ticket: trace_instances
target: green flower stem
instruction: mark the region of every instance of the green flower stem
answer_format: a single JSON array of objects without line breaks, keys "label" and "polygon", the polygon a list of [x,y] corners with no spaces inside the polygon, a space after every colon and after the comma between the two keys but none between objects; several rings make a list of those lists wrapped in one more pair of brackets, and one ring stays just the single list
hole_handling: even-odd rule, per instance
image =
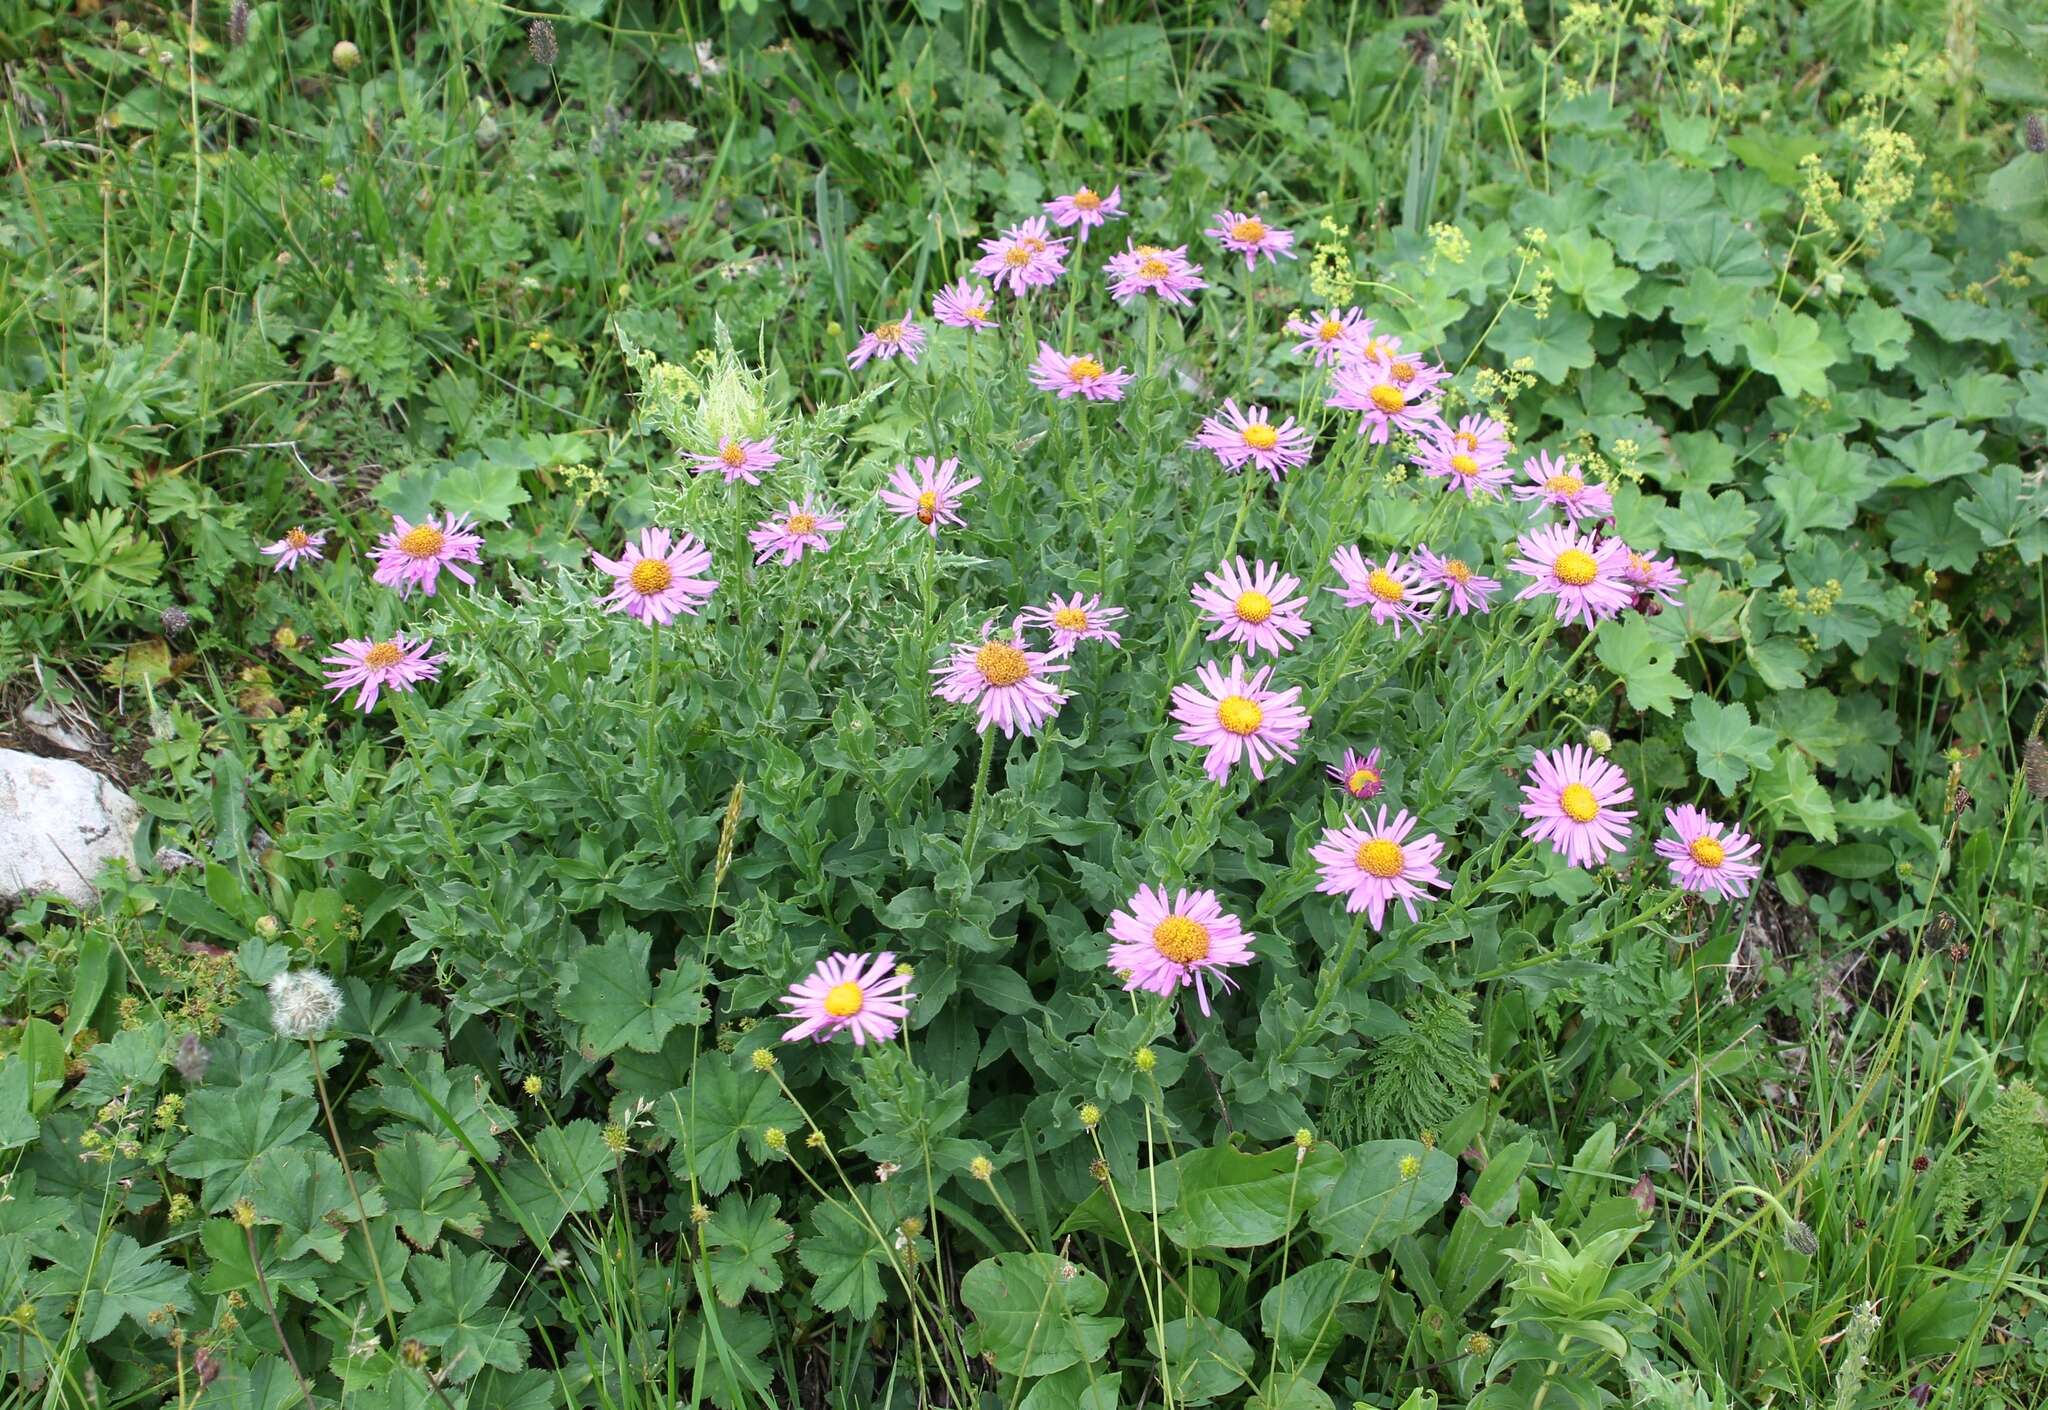
[{"label": "green flower stem", "polygon": [[1336,964],[1328,972],[1309,1015],[1280,1057],[1281,1064],[1289,1061],[1305,1042],[1317,1032],[1321,1017],[1330,999],[1342,982],[1364,929],[1367,915],[1361,908]]},{"label": "green flower stem", "polygon": [[992,758],[994,727],[982,729],[980,757],[970,805],[970,811],[963,844],[963,860],[970,879],[973,875],[974,857],[984,796]]}]

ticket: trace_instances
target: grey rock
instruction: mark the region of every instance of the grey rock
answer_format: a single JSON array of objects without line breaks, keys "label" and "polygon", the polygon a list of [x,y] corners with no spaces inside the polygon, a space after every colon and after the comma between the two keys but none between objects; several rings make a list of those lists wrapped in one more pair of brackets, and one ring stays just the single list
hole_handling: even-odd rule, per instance
[{"label": "grey rock", "polygon": [[95,881],[108,861],[116,859],[134,871],[134,837],[142,815],[139,806],[113,783],[78,763],[0,749],[0,902],[11,903],[32,896],[53,892],[80,906],[97,901]]}]

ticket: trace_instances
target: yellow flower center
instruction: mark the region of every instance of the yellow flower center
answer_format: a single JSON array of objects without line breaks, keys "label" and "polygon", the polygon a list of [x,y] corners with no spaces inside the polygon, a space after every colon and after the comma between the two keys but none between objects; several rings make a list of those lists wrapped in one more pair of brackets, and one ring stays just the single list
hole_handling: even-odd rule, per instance
[{"label": "yellow flower center", "polygon": [[892,322],[881,325],[873,330],[873,336],[880,342],[888,344],[895,344],[901,341],[903,334],[903,325],[899,322]]},{"label": "yellow flower center", "polygon": [[1688,850],[1695,863],[1710,869],[1720,868],[1725,858],[1725,850],[1721,843],[1709,836],[1700,836],[1689,843]]},{"label": "yellow flower center", "polygon": [[1346,784],[1348,791],[1355,795],[1363,793],[1367,788],[1379,781],[1379,775],[1376,770],[1361,766],[1350,774]]},{"label": "yellow flower center", "polygon": [[1394,363],[1389,370],[1390,377],[1395,383],[1404,385],[1417,377],[1417,368],[1412,364],[1404,361]]},{"label": "yellow flower center", "polygon": [[729,441],[719,450],[718,457],[726,466],[737,468],[745,464],[746,454],[745,448],[739,441]]},{"label": "yellow flower center", "polygon": [[1030,675],[1030,665],[1025,652],[1006,642],[992,641],[982,646],[977,653],[975,660],[976,667],[990,685],[998,687],[1013,686]]},{"label": "yellow flower center", "polygon": [[816,523],[815,515],[799,512],[788,515],[786,522],[786,532],[794,537],[813,533]]},{"label": "yellow flower center", "polygon": [[1083,187],[1073,195],[1071,203],[1075,208],[1086,211],[1094,211],[1100,208],[1103,203],[1102,197],[1089,188]]},{"label": "yellow flower center", "polygon": [[403,659],[403,651],[394,641],[384,641],[373,645],[363,658],[365,666],[376,668],[388,668],[398,665]]},{"label": "yellow flower center", "polygon": [[1223,699],[1218,705],[1217,718],[1221,727],[1229,733],[1240,736],[1249,736],[1259,729],[1263,720],[1263,709],[1254,701],[1242,695],[1231,695]]},{"label": "yellow flower center", "polygon": [[1600,813],[1600,805],[1591,790],[1584,784],[1574,782],[1566,786],[1560,793],[1560,807],[1574,822],[1585,823],[1593,821]]},{"label": "yellow flower center", "polygon": [[1058,628],[1071,631],[1085,631],[1089,624],[1088,614],[1078,607],[1064,607],[1055,610],[1053,614],[1053,623]]},{"label": "yellow flower center", "polygon": [[1167,278],[1171,272],[1170,266],[1162,259],[1157,257],[1148,257],[1140,262],[1139,273],[1144,279],[1159,280]]},{"label": "yellow flower center", "polygon": [[1444,573],[1458,583],[1463,584],[1469,582],[1473,575],[1473,570],[1462,560],[1453,558],[1445,561],[1444,566]]},{"label": "yellow flower center", "polygon": [[1598,573],[1598,563],[1593,556],[1579,549],[1571,548],[1559,553],[1553,565],[1553,570],[1558,579],[1565,584],[1582,587],[1594,581]]},{"label": "yellow flower center", "polygon": [[969,321],[976,322],[987,321],[987,310],[985,305],[977,304],[967,307],[964,311],[964,315]]},{"label": "yellow flower center", "polygon": [[1374,406],[1383,413],[1390,415],[1398,413],[1406,408],[1406,396],[1399,388],[1390,384],[1381,384],[1373,388],[1370,393],[1370,399]]},{"label": "yellow flower center", "polygon": [[1004,254],[1004,264],[1011,268],[1020,268],[1029,264],[1032,258],[1032,252],[1024,243],[1020,242],[1011,246]]},{"label": "yellow flower center", "polygon": [[1399,581],[1383,569],[1375,569],[1368,575],[1367,588],[1372,596],[1383,602],[1398,603],[1405,599],[1405,589]]},{"label": "yellow flower center", "polygon": [[673,573],[668,563],[660,558],[642,558],[634,566],[629,575],[629,581],[632,588],[642,594],[654,594],[667,590],[673,581]]},{"label": "yellow flower center", "polygon": [[1103,364],[1091,357],[1084,357],[1073,360],[1067,368],[1070,378],[1077,381],[1090,381],[1101,377],[1106,373]]},{"label": "yellow flower center", "polygon": [[1254,422],[1245,427],[1242,433],[1243,442],[1254,450],[1271,450],[1277,443],[1279,437],[1278,432],[1270,423]]},{"label": "yellow flower center", "polygon": [[1377,360],[1390,350],[1389,341],[1381,337],[1373,337],[1366,342],[1360,350],[1362,357],[1366,360]]},{"label": "yellow flower center", "polygon": [[918,495],[917,505],[920,515],[929,515],[935,513],[938,503],[938,496],[935,491],[927,490]]},{"label": "yellow flower center", "polygon": [[1138,244],[1133,247],[1135,253],[1141,256],[1155,256],[1163,253],[1163,247],[1155,246],[1148,244]]},{"label": "yellow flower center", "polygon": [[1584,482],[1579,476],[1567,472],[1553,475],[1546,480],[1544,488],[1552,493],[1568,496],[1575,496],[1584,490]]},{"label": "yellow flower center", "polygon": [[1632,552],[1628,556],[1628,565],[1631,572],[1639,577],[1647,578],[1651,572],[1651,567],[1648,561],[1639,554]]},{"label": "yellow flower center", "polygon": [[1327,319],[1318,324],[1317,337],[1324,342],[1335,341],[1343,333],[1343,325],[1339,320]]},{"label": "yellow flower center", "polygon": [[437,556],[445,545],[446,537],[441,530],[430,525],[422,524],[412,528],[400,538],[398,546],[401,552],[415,559],[425,559]]},{"label": "yellow flower center", "polygon": [[858,1014],[864,1006],[864,994],[859,984],[848,981],[835,986],[827,992],[824,1002],[825,1012],[834,1017],[845,1018]]},{"label": "yellow flower center", "polygon": [[293,527],[285,536],[285,542],[291,549],[305,549],[310,543],[310,535],[301,527]]},{"label": "yellow flower center", "polygon": [[1478,473],[1479,467],[1475,457],[1460,451],[1453,454],[1450,459],[1450,464],[1453,470],[1460,475],[1469,477]]},{"label": "yellow flower center", "polygon": [[1463,452],[1469,453],[1477,450],[1478,438],[1472,433],[1460,431],[1452,436],[1453,445]]},{"label": "yellow flower center", "polygon": [[1020,245],[1031,254],[1042,252],[1048,248],[1046,241],[1034,235],[1025,235],[1019,241]]},{"label": "yellow flower center", "polygon": [[1252,625],[1262,624],[1270,618],[1274,609],[1274,604],[1266,594],[1249,589],[1238,596],[1233,606],[1234,614],[1239,620]]},{"label": "yellow flower center", "polygon": [[1200,923],[1181,916],[1169,916],[1157,924],[1152,937],[1155,948],[1161,956],[1177,964],[1190,965],[1206,958],[1210,950],[1210,937],[1208,929]]},{"label": "yellow flower center", "polygon": [[1404,852],[1400,844],[1389,839],[1378,838],[1366,842],[1357,849],[1356,862],[1365,871],[1376,878],[1389,879],[1401,875],[1405,864]]},{"label": "yellow flower center", "polygon": [[1267,232],[1263,223],[1256,219],[1248,219],[1237,221],[1231,228],[1232,237],[1241,242],[1253,243],[1263,240]]}]

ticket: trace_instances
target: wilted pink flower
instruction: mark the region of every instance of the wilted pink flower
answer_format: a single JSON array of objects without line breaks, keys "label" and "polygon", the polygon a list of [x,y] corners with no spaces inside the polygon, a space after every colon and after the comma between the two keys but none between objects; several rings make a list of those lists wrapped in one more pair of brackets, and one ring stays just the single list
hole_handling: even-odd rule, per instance
[{"label": "wilted pink flower", "polygon": [[1201,266],[1188,261],[1185,246],[1170,249],[1127,242],[1127,251],[1111,256],[1102,269],[1110,277],[1112,298],[1120,305],[1126,305],[1142,293],[1150,293],[1171,304],[1192,306],[1188,293],[1208,287],[1201,277]]},{"label": "wilted pink flower", "polygon": [[1344,826],[1327,828],[1311,852],[1319,867],[1318,892],[1343,897],[1348,912],[1365,911],[1375,930],[1381,929],[1389,903],[1399,901],[1412,921],[1420,918],[1416,902],[1428,899],[1428,888],[1448,889],[1450,883],[1443,878],[1436,864],[1444,845],[1433,832],[1410,838],[1417,820],[1404,810],[1391,815],[1383,804],[1376,815],[1361,825],[1346,819]]},{"label": "wilted pink flower", "polygon": [[1078,395],[1090,400],[1119,402],[1133,376],[1121,367],[1109,372],[1102,362],[1091,356],[1069,357],[1041,340],[1038,357],[1029,370],[1030,381],[1040,389],[1054,392],[1063,400]]},{"label": "wilted pink flower", "polygon": [[1440,427],[1440,403],[1435,389],[1446,375],[1444,369],[1419,359],[1397,355],[1390,358],[1347,359],[1338,366],[1326,405],[1332,409],[1356,411],[1360,414],[1359,433],[1368,435],[1370,444],[1383,444],[1397,431],[1421,438]]},{"label": "wilted pink flower", "polygon": [[711,554],[697,538],[685,532],[672,545],[668,530],[651,526],[642,530],[638,543],[628,542],[617,560],[592,552],[593,562],[613,579],[612,591],[602,600],[607,611],[625,613],[648,625],[666,625],[679,614],[695,615],[718,585],[716,580],[701,576],[712,564]]},{"label": "wilted pink flower", "polygon": [[1443,591],[1425,580],[1421,565],[1415,562],[1403,563],[1398,554],[1389,555],[1383,563],[1366,559],[1357,547],[1345,544],[1333,553],[1330,563],[1342,581],[1342,587],[1326,589],[1339,596],[1346,608],[1368,608],[1374,623],[1393,625],[1393,634],[1398,640],[1404,623],[1418,628],[1427,621],[1429,611]]},{"label": "wilted pink flower", "polygon": [[1563,622],[1581,621],[1589,628],[1600,620],[1616,616],[1631,603],[1634,591],[1626,576],[1628,550],[1622,542],[1579,533],[1569,524],[1544,525],[1520,536],[1517,545],[1522,556],[1509,564],[1509,570],[1533,579],[1514,599],[1520,601],[1544,595],[1556,596],[1556,617]]},{"label": "wilted pink flower", "polygon": [[1106,198],[1085,185],[1070,195],[1063,195],[1043,203],[1043,209],[1057,227],[1064,229],[1079,226],[1075,239],[1084,243],[1090,230],[1123,215],[1120,206],[1120,186],[1114,187]]},{"label": "wilted pink flower", "polygon": [[1012,294],[1020,297],[1031,289],[1052,285],[1064,272],[1069,240],[1052,236],[1043,217],[1034,217],[1003,231],[998,238],[980,241],[984,256],[973,265],[974,272],[1001,288],[1007,283]]},{"label": "wilted pink flower", "polygon": [[933,302],[933,317],[942,325],[979,331],[995,328],[997,324],[990,311],[993,303],[992,293],[986,286],[976,285],[963,279],[937,292]]},{"label": "wilted pink flower", "polygon": [[1599,482],[1586,480],[1579,466],[1568,458],[1539,452],[1523,462],[1522,473],[1528,483],[1515,485],[1512,492],[1518,500],[1534,501],[1536,513],[1547,504],[1561,508],[1574,523],[1582,519],[1602,519],[1613,515],[1612,491]]},{"label": "wilted pink flower", "polygon": [[1376,747],[1363,756],[1348,748],[1340,765],[1329,766],[1328,773],[1341,789],[1355,800],[1366,801],[1378,795],[1384,787],[1383,775],[1380,768],[1380,749]]},{"label": "wilted pink flower", "polygon": [[1291,248],[1295,237],[1291,232],[1272,226],[1255,216],[1224,209],[1215,216],[1212,225],[1202,233],[1220,242],[1227,251],[1243,255],[1247,269],[1254,269],[1261,253],[1275,265],[1280,257],[1297,258]]},{"label": "wilted pink flower", "polygon": [[333,668],[326,673],[326,688],[339,696],[351,689],[358,689],[356,704],[365,714],[373,708],[381,690],[411,692],[420,681],[436,678],[443,656],[430,655],[432,640],[409,642],[402,633],[385,640],[351,639],[336,643],[332,652],[321,659]]},{"label": "wilted pink flower", "polygon": [[1218,413],[1204,419],[1191,446],[1212,451],[1227,471],[1236,472],[1248,461],[1270,474],[1277,484],[1290,470],[1308,462],[1313,437],[1288,416],[1276,427],[1263,406],[1253,405],[1248,412],[1241,411],[1233,399],[1226,399]]},{"label": "wilted pink flower", "polygon": [[1204,575],[1207,586],[1196,584],[1190,593],[1195,603],[1215,625],[1206,640],[1226,639],[1253,654],[1263,650],[1278,656],[1309,635],[1311,628],[1304,614],[1308,598],[1294,594],[1300,581],[1274,564],[1262,560],[1249,563],[1241,556],[1220,564],[1218,570]]},{"label": "wilted pink flower", "polygon": [[894,952],[884,951],[870,957],[838,952],[820,961],[810,976],[791,987],[779,1002],[788,1010],[783,1017],[796,1023],[783,1034],[783,1042],[793,1042],[808,1038],[824,1043],[844,1030],[857,1046],[894,1039],[914,997],[909,990],[910,976],[897,972]]},{"label": "wilted pink flower", "polygon": [[1760,873],[1760,866],[1752,860],[1758,853],[1758,846],[1748,834],[1713,821],[1705,812],[1688,804],[1667,808],[1664,817],[1676,836],[1657,839],[1653,849],[1667,861],[1674,887],[1716,898],[1738,899],[1748,894],[1751,883]]},{"label": "wilted pink flower", "polygon": [[1276,692],[1266,688],[1273,667],[1262,667],[1247,677],[1241,658],[1233,658],[1227,675],[1212,662],[1202,662],[1197,671],[1199,686],[1184,684],[1174,686],[1172,716],[1183,726],[1175,739],[1207,750],[1203,769],[1220,786],[1227,782],[1231,769],[1241,761],[1248,765],[1255,779],[1263,779],[1266,765],[1273,760],[1293,763],[1297,744],[1310,725],[1310,716],[1298,705],[1299,686]]},{"label": "wilted pink flower", "polygon": [[1621,769],[1584,746],[1570,745],[1553,752],[1537,751],[1532,761],[1519,812],[1530,824],[1523,832],[1528,839],[1550,843],[1571,865],[1592,869],[1626,848],[1634,810],[1619,806],[1633,799],[1633,791]]},{"label": "wilted pink flower", "polygon": [[698,474],[713,471],[721,472],[728,484],[741,480],[750,485],[759,485],[761,474],[778,464],[782,458],[774,449],[775,439],[772,435],[760,441],[750,441],[737,437],[728,436],[720,439],[717,450],[711,454],[694,453],[689,456],[691,473]]},{"label": "wilted pink flower", "polygon": [[1227,989],[1235,987],[1223,969],[1252,961],[1251,936],[1245,933],[1238,918],[1223,910],[1213,890],[1180,890],[1169,899],[1166,889],[1142,885],[1125,910],[1113,911],[1107,929],[1112,942],[1107,959],[1108,968],[1123,978],[1126,992],[1144,991],[1170,997],[1181,987],[1196,987],[1201,1013],[1211,1013],[1207,983],[1210,979]]},{"label": "wilted pink flower", "polygon": [[1679,605],[1677,590],[1687,582],[1673,559],[1651,557],[1628,549],[1623,569],[1625,578],[1636,591],[1638,608],[1645,607],[1653,600],[1671,606]]},{"label": "wilted pink flower", "polygon": [[376,564],[373,581],[395,589],[404,598],[417,588],[429,597],[435,595],[438,575],[444,569],[464,584],[474,585],[475,578],[458,565],[465,563],[480,563],[481,536],[472,531],[467,515],[456,514],[437,521],[432,517],[416,525],[394,514],[393,528],[381,535],[371,554]]},{"label": "wilted pink flower", "polygon": [[1500,581],[1479,575],[1464,559],[1437,556],[1424,545],[1417,545],[1416,558],[1423,583],[1443,589],[1448,598],[1448,610],[1455,615],[1490,612],[1490,598],[1503,587]]},{"label": "wilted pink flower", "polygon": [[762,521],[748,536],[750,544],[757,550],[756,563],[760,564],[779,554],[783,565],[795,564],[807,551],[826,552],[830,546],[828,535],[843,529],[844,523],[829,505],[814,504],[808,497],[801,503],[790,501],[785,512]]},{"label": "wilted pink flower", "polygon": [[965,524],[957,510],[966,493],[981,483],[980,476],[960,478],[958,458],[949,457],[942,461],[927,456],[915,458],[916,477],[900,465],[892,472],[889,486],[880,491],[880,498],[890,511],[923,524],[934,539],[941,525],[956,526]]},{"label": "wilted pink flower", "polygon": [[1085,640],[1102,640],[1112,647],[1120,645],[1120,635],[1109,626],[1127,615],[1124,609],[1103,604],[1099,594],[1086,598],[1076,591],[1067,602],[1055,595],[1045,605],[1028,608],[1019,616],[1022,623],[1047,629],[1051,638],[1050,658],[1063,658],[1071,654],[1078,643]]},{"label": "wilted pink flower", "polygon": [[1447,479],[1447,489],[1461,489],[1470,500],[1500,493],[1513,477],[1505,463],[1509,448],[1504,429],[1498,421],[1485,416],[1469,415],[1460,419],[1456,431],[1440,424],[1423,437],[1412,460],[1429,476]]},{"label": "wilted pink flower", "polygon": [[977,732],[984,733],[993,725],[1007,737],[1020,733],[1028,736],[1056,714],[1068,696],[1048,679],[1069,668],[1052,654],[1034,651],[1023,641],[1021,621],[1014,623],[1006,635],[992,636],[993,622],[983,624],[983,641],[955,644],[948,659],[932,669],[939,678],[933,695],[948,702],[976,704],[979,714]]},{"label": "wilted pink flower", "polygon": [[850,368],[857,369],[872,359],[886,360],[900,356],[915,365],[926,342],[926,334],[907,313],[902,319],[884,323],[864,332],[854,351],[847,358]]},{"label": "wilted pink flower", "polygon": [[1375,323],[1355,306],[1342,309],[1326,309],[1309,318],[1292,317],[1285,326],[1285,331],[1302,339],[1291,350],[1298,354],[1308,354],[1315,365],[1324,366],[1338,361],[1348,347],[1355,348],[1371,338]]},{"label": "wilted pink flower", "polygon": [[300,561],[320,562],[324,559],[325,532],[310,532],[302,527],[294,526],[279,540],[261,548],[261,553],[275,558],[274,571],[280,572],[293,570]]}]

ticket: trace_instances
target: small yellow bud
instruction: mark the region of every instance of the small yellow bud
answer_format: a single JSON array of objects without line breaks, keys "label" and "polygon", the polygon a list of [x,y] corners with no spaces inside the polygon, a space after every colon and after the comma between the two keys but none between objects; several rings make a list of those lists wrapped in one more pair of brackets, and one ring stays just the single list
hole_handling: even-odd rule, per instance
[{"label": "small yellow bud", "polygon": [[231,1209],[231,1214],[236,1223],[245,1229],[253,1228],[256,1222],[256,1212],[251,1202],[245,1199],[235,1201]]},{"label": "small yellow bud", "polygon": [[345,74],[353,70],[360,61],[360,51],[354,43],[344,39],[337,42],[331,52],[331,61],[337,70]]},{"label": "small yellow bud", "polygon": [[1092,1103],[1084,1103],[1080,1108],[1078,1113],[1080,1122],[1085,1129],[1094,1130],[1098,1125],[1102,1116],[1100,1108]]},{"label": "small yellow bud", "polygon": [[992,1179],[993,1171],[993,1164],[986,1156],[977,1156],[970,1162],[969,1171],[970,1175],[978,1181],[987,1182]]},{"label": "small yellow bud", "polygon": [[527,1097],[532,1098],[540,1096],[545,1088],[542,1078],[537,1074],[529,1074],[522,1081],[522,1090]]},{"label": "small yellow bud", "polygon": [[816,1150],[824,1150],[827,1146],[826,1140],[821,1131],[813,1128],[806,1138],[806,1145],[810,1148]]},{"label": "small yellow bud", "polygon": [[750,1061],[754,1070],[761,1073],[771,1072],[776,1066],[777,1060],[773,1051],[767,1048],[759,1048],[752,1053]]},{"label": "small yellow bud", "polygon": [[275,915],[265,914],[256,920],[254,927],[259,936],[267,940],[276,938],[282,928],[279,920]]},{"label": "small yellow bud", "polygon": [[1422,1162],[1420,1158],[1412,1154],[1403,1156],[1399,1161],[1398,1170],[1401,1180],[1413,1180],[1420,1174],[1422,1167]]},{"label": "small yellow bud", "polygon": [[700,1201],[692,1204],[690,1217],[693,1224],[701,1226],[707,1223],[712,1216],[711,1210]]},{"label": "small yellow bud", "polygon": [[1294,1143],[1298,1148],[1306,1150],[1312,1147],[1314,1143],[1314,1136],[1312,1131],[1305,1127],[1297,1130],[1294,1137]]},{"label": "small yellow bud", "polygon": [[1137,1070],[1142,1073],[1152,1073],[1157,1067],[1157,1055],[1151,1047],[1146,1046],[1138,1049],[1134,1055],[1134,1064]]},{"label": "small yellow bud", "polygon": [[787,1138],[786,1133],[781,1127],[767,1127],[761,1135],[764,1143],[770,1151],[780,1153],[786,1149]]}]

